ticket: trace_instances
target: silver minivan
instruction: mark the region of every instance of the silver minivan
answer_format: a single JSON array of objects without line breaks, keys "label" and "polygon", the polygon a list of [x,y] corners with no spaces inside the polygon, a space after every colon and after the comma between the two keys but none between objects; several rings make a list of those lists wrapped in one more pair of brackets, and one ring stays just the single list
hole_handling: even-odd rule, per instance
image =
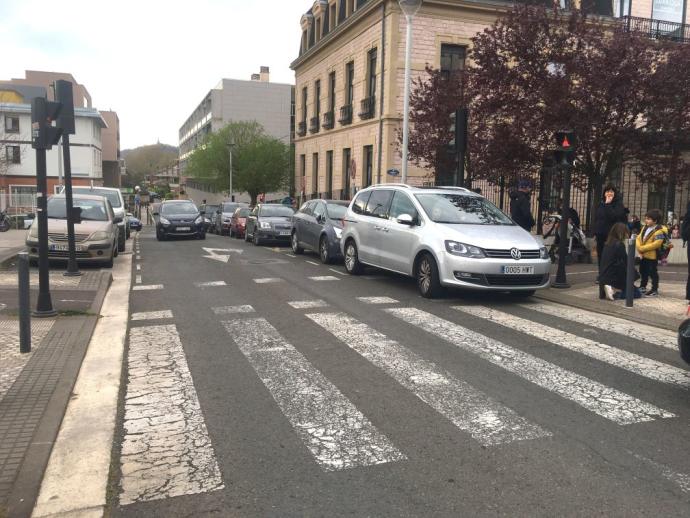
[{"label": "silver minivan", "polygon": [[550,261],[547,250],[542,241],[517,225],[497,207],[481,196],[463,188],[455,187],[417,188],[402,184],[382,184],[359,191],[352,201],[345,216],[341,245],[347,271],[352,274],[360,274],[365,264],[414,277],[422,296],[429,298],[437,297],[445,287],[452,287],[479,290],[507,291],[522,296],[532,295],[536,290],[548,287],[550,280]]}]

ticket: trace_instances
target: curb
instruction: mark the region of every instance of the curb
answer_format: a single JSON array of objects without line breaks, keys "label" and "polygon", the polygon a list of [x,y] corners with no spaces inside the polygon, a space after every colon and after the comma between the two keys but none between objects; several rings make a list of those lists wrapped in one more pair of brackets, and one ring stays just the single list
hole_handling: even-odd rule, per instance
[{"label": "curb", "polygon": [[10,261],[17,258],[18,254],[26,249],[26,247],[22,245],[21,247],[18,247],[10,251],[3,255],[0,255],[0,265],[1,265],[6,262]]},{"label": "curb", "polygon": [[637,311],[635,307],[631,308],[619,307],[612,304],[605,304],[597,300],[592,300],[568,295],[562,291],[556,291],[553,287],[546,290],[538,291],[533,297],[537,299],[553,302],[572,307],[628,320],[633,324],[642,324],[676,332],[678,331],[679,321],[665,316],[656,314],[652,318],[642,311]]}]

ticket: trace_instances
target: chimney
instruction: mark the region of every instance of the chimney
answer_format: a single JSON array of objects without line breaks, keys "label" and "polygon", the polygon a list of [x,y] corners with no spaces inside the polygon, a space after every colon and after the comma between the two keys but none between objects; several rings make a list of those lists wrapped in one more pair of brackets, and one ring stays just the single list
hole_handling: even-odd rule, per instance
[{"label": "chimney", "polygon": [[251,76],[251,80],[254,81],[260,81],[261,79],[261,78],[260,74],[252,74]]},{"label": "chimney", "polygon": [[261,66],[260,69],[260,81],[263,82],[269,82],[270,74],[269,67],[267,66]]}]

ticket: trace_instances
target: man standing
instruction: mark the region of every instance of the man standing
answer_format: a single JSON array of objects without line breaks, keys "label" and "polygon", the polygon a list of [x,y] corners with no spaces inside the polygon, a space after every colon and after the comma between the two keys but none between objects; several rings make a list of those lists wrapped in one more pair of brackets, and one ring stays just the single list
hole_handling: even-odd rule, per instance
[{"label": "man standing", "polygon": [[536,223],[531,213],[530,200],[531,182],[528,180],[520,180],[518,183],[518,189],[510,194],[511,203],[510,208],[511,218],[521,227],[527,231],[530,232]]}]

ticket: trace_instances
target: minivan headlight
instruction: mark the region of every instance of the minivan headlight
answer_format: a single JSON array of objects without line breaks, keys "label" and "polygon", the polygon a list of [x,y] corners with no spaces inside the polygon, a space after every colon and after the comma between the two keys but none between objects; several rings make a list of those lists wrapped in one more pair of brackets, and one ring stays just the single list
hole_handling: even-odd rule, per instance
[{"label": "minivan headlight", "polygon": [[540,255],[541,259],[550,259],[549,252],[548,254],[548,250],[545,246],[540,248]]},{"label": "minivan headlight", "polygon": [[164,225],[170,225],[170,221],[167,219],[161,216],[159,218],[160,223]]},{"label": "minivan headlight", "polygon": [[454,241],[445,241],[445,245],[447,252],[453,255],[469,258],[485,258],[486,256],[484,252],[481,248],[475,246],[462,243]]},{"label": "minivan headlight", "polygon": [[271,226],[270,222],[262,222],[264,221],[260,222],[260,228],[265,229],[270,229],[271,227]]},{"label": "minivan headlight", "polygon": [[101,241],[109,239],[110,237],[108,233],[104,231],[98,231],[94,233],[90,236],[89,240],[94,241]]}]

